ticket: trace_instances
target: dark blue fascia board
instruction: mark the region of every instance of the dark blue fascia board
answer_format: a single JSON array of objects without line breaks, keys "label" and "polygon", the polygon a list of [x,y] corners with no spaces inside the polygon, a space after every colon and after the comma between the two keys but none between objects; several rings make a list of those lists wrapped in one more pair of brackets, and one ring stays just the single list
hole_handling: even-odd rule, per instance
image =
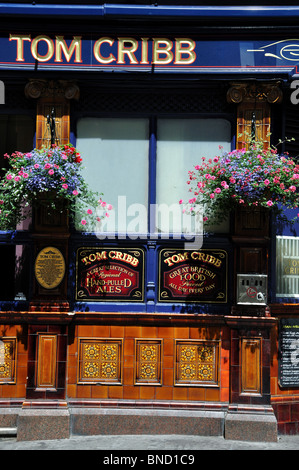
[{"label": "dark blue fascia board", "polygon": [[132,5],[128,4],[124,5],[111,4],[95,5],[65,5],[45,4],[41,5],[29,4],[15,4],[2,2],[0,5],[0,16],[29,16],[34,17],[38,16],[75,17],[94,17],[92,18],[126,17],[143,19],[160,18],[191,18],[216,19],[278,19],[294,19],[299,17],[299,6],[192,6],[162,5]]}]

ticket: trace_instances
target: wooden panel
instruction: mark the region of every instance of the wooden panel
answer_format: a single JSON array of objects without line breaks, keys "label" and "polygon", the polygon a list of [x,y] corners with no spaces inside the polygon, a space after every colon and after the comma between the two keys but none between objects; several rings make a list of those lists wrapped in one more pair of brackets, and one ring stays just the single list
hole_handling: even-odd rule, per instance
[{"label": "wooden panel", "polygon": [[264,248],[258,248],[240,247],[240,254],[239,273],[267,273],[267,250]]},{"label": "wooden panel", "polygon": [[57,347],[57,335],[43,334],[38,334],[38,359],[37,363],[36,386],[38,388],[56,388],[56,369]]},{"label": "wooden panel", "polygon": [[244,338],[240,338],[241,346],[240,344],[241,360],[241,394],[250,395],[256,395],[261,396],[262,391],[261,388],[261,338],[246,338],[242,337]]},{"label": "wooden panel", "polygon": [[234,229],[235,231],[235,235],[241,235],[253,237],[264,236],[268,236],[269,228],[269,213],[266,209],[260,208],[248,208],[238,208],[235,215],[235,225]]}]

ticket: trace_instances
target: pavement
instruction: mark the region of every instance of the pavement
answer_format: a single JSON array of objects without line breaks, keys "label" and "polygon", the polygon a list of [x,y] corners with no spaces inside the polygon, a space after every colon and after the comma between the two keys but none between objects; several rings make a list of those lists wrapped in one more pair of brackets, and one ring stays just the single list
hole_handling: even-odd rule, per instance
[{"label": "pavement", "polygon": [[[156,451],[165,457],[155,463],[162,464],[169,464],[171,458],[173,463],[189,464],[193,463],[193,456],[198,456],[197,451],[204,450],[260,450],[264,451],[268,450],[272,451],[279,450],[299,450],[299,435],[293,436],[279,436],[277,442],[252,442],[227,440],[222,437],[185,435],[100,435],[98,436],[72,436],[68,439],[47,440],[37,441],[18,441],[13,437],[4,437],[0,438],[0,451],[31,450],[31,451],[38,450],[70,450],[89,451],[87,450],[100,451],[95,455],[101,459],[103,463],[112,464],[126,464],[129,466],[134,467],[138,462],[142,462],[142,465],[154,463],[154,457]],[[124,460],[120,461],[121,454],[128,457],[121,457],[125,459],[132,455],[132,462]],[[181,463],[173,460],[173,459],[182,459]],[[145,456],[141,460],[141,455]],[[172,453],[167,454],[168,450]],[[153,459],[147,461],[144,459]]]}]

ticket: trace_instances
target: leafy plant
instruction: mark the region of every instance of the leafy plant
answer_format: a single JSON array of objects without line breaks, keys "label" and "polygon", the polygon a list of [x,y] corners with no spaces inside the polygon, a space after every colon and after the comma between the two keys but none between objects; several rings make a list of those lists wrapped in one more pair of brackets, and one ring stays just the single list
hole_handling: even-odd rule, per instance
[{"label": "leafy plant", "polygon": [[54,145],[50,148],[35,149],[28,153],[14,152],[11,156],[6,153],[4,157],[8,160],[8,168],[0,182],[0,230],[14,230],[17,224],[31,213],[32,209],[41,205],[46,206],[49,212],[68,210],[71,218],[75,221],[78,217],[82,226],[93,228],[98,220],[106,216],[99,213],[98,209],[106,205],[102,200],[99,194],[90,190],[81,173],[82,159],[78,151],[71,145],[58,146]]},{"label": "leafy plant", "polygon": [[213,223],[218,223],[226,219],[231,211],[241,207],[257,207],[274,210],[278,217],[283,217],[283,208],[297,208],[299,204],[298,188],[299,184],[299,165],[286,154],[280,155],[275,147],[264,148],[263,142],[253,141],[247,149],[234,150],[207,160],[204,156],[201,165],[196,165],[194,169],[188,172],[189,176],[187,183],[190,187],[189,191],[194,194],[188,201],[188,210],[195,214],[198,207],[204,207],[204,222]]}]

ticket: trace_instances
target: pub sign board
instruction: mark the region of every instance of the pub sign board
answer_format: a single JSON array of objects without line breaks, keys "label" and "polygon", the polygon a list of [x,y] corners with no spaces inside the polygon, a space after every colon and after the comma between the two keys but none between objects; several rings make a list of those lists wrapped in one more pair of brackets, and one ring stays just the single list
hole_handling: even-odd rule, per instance
[{"label": "pub sign board", "polygon": [[120,248],[82,247],[77,250],[76,269],[76,301],[133,301],[144,302],[144,250],[139,248]]},{"label": "pub sign board", "polygon": [[161,249],[159,256],[159,302],[187,302],[210,303],[227,303],[227,252],[221,249],[185,250],[179,250]]},{"label": "pub sign board", "polygon": [[279,344],[279,383],[281,387],[299,387],[299,319],[296,318],[280,319]]},{"label": "pub sign board", "polygon": [[294,39],[282,38],[242,40],[201,40],[197,38],[183,37],[145,37],[131,37],[117,36],[113,33],[103,36],[91,34],[81,35],[75,32],[71,35],[65,35],[62,31],[55,35],[51,34],[37,34],[33,32],[25,34],[12,31],[8,34],[0,31],[0,69],[9,70],[60,70],[97,72],[98,71],[139,71],[152,72],[154,67],[155,72],[168,72],[173,70],[187,73],[194,72],[236,73],[261,72],[272,72],[298,73],[299,57],[299,37]]}]

